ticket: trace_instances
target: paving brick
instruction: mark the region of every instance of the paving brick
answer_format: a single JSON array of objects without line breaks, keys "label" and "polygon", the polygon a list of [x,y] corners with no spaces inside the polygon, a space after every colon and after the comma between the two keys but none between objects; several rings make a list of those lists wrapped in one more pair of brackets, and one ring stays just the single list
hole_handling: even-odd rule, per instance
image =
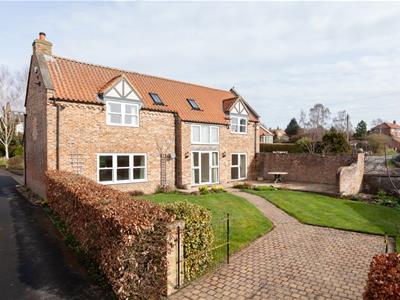
[{"label": "paving brick", "polygon": [[[383,252],[383,237],[301,224],[296,220],[262,198],[241,192],[234,192],[239,196],[244,197],[266,215],[275,225],[273,230],[254,242],[243,251],[233,256],[229,265],[225,265],[210,276],[204,277],[179,291],[170,298],[175,299],[193,299],[193,290],[200,290],[199,296],[209,299],[236,299],[240,296],[249,299],[291,299],[295,298],[310,299],[362,299],[362,294],[366,282],[369,265],[373,255]],[[211,286],[215,287],[213,295],[209,293]]]}]

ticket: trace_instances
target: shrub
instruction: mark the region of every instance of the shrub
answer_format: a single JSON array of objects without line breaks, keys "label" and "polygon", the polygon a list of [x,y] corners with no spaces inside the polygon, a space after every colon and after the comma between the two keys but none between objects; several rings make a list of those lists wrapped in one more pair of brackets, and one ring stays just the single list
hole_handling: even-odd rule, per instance
[{"label": "shrub", "polygon": [[3,157],[4,158],[0,158],[0,168],[6,168],[7,166],[7,160]]},{"label": "shrub", "polygon": [[218,186],[216,185],[211,187],[211,192],[216,193],[221,193],[226,192],[223,186]]},{"label": "shrub", "polygon": [[143,196],[144,194],[144,192],[139,190],[134,190],[127,193],[131,196]]},{"label": "shrub", "polygon": [[372,261],[370,267],[367,284],[363,297],[367,300],[374,299],[400,299],[400,254],[390,253],[392,254],[383,254],[375,256]]},{"label": "shrub", "polygon": [[21,156],[13,156],[15,157],[11,157],[7,162],[7,166],[9,169],[16,170],[23,170],[24,168],[24,164],[23,157]]},{"label": "shrub", "polygon": [[303,152],[301,146],[297,145],[298,144],[284,143],[275,143],[273,144],[260,144],[260,152],[267,152],[282,151],[286,151],[289,153],[299,153]]},{"label": "shrub", "polygon": [[377,204],[383,205],[384,206],[395,207],[399,207],[400,205],[400,199],[394,196],[389,195],[385,192],[383,191],[379,191],[377,195],[377,201],[376,199]]},{"label": "shrub", "polygon": [[198,189],[201,195],[204,195],[209,193],[208,187],[206,186],[200,186]]},{"label": "shrub", "polygon": [[23,146],[19,144],[17,145],[13,146],[15,147],[9,147],[12,149],[10,149],[11,151],[10,152],[11,156],[23,156]]},{"label": "shrub", "polygon": [[212,261],[211,247],[213,242],[214,237],[211,224],[211,214],[209,210],[198,205],[187,202],[176,202],[165,204],[164,206],[167,212],[175,215],[176,219],[185,221],[184,238],[185,280],[189,281],[203,274],[210,265]]},{"label": "shrub", "polygon": [[159,299],[166,294],[167,254],[168,244],[167,239],[168,225],[174,219],[159,206],[146,201],[133,201],[128,193],[121,192],[110,187],[98,184],[82,176],[66,172],[48,171],[47,176],[47,193],[49,206],[66,225],[68,229],[78,242],[81,249],[97,263],[117,295],[121,299],[134,298]]},{"label": "shrub", "polygon": [[175,188],[170,185],[158,185],[156,191],[156,193],[173,193],[175,192]]},{"label": "shrub", "polygon": [[243,182],[245,183],[240,183],[233,186],[234,188],[241,189],[254,189],[254,185],[252,183],[248,182]]},{"label": "shrub", "polygon": [[322,141],[327,151],[327,152],[332,153],[340,154],[341,153],[349,153],[351,150],[350,144],[347,140],[346,136],[342,133],[334,130],[330,130],[323,135]]}]

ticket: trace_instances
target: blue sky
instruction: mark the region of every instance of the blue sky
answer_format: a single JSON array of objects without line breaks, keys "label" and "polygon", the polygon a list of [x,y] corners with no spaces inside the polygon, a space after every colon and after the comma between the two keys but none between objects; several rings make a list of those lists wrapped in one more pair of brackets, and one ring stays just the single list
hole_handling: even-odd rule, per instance
[{"label": "blue sky", "polygon": [[51,3],[47,2],[7,3],[1,2],[0,7],[0,23],[2,30],[0,37],[0,63],[16,70],[28,65],[31,52],[31,43],[40,31],[46,32],[48,40],[53,41],[55,54],[84,61],[226,89],[234,86],[259,113],[267,126],[286,126],[291,117],[298,117],[301,109],[307,110],[314,104],[320,102],[329,107],[334,115],[338,110],[347,110],[354,124],[363,119],[369,124],[372,119],[400,120],[400,3],[342,3],[290,2],[272,3],[204,2],[200,3],[114,2]]}]

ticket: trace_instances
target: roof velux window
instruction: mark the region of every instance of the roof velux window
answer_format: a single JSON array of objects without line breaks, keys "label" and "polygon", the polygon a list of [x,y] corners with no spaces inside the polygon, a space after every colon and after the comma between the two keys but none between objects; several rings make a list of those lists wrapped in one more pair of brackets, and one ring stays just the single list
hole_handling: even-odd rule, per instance
[{"label": "roof velux window", "polygon": [[164,104],[158,94],[154,93],[149,93],[149,94],[151,97],[154,103],[155,104],[160,105],[164,105]]},{"label": "roof velux window", "polygon": [[200,108],[196,101],[193,99],[187,99],[188,102],[192,108],[192,109],[196,110],[200,110]]}]

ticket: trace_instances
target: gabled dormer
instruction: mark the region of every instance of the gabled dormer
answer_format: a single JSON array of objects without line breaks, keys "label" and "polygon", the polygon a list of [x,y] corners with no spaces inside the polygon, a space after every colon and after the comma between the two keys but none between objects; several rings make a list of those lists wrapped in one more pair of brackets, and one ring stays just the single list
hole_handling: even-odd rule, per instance
[{"label": "gabled dormer", "polygon": [[119,75],[108,82],[99,92],[99,97],[105,102],[106,108],[106,121],[107,125],[120,126],[139,127],[139,113],[143,103],[140,95],[127,78],[123,75]]},{"label": "gabled dormer", "polygon": [[259,116],[257,114],[247,103],[239,93],[233,88],[229,91],[235,96],[233,98],[227,99],[223,101],[223,106],[225,113],[230,119],[230,125],[231,133],[236,134],[247,134],[247,128],[249,120],[252,118],[257,120]]}]

